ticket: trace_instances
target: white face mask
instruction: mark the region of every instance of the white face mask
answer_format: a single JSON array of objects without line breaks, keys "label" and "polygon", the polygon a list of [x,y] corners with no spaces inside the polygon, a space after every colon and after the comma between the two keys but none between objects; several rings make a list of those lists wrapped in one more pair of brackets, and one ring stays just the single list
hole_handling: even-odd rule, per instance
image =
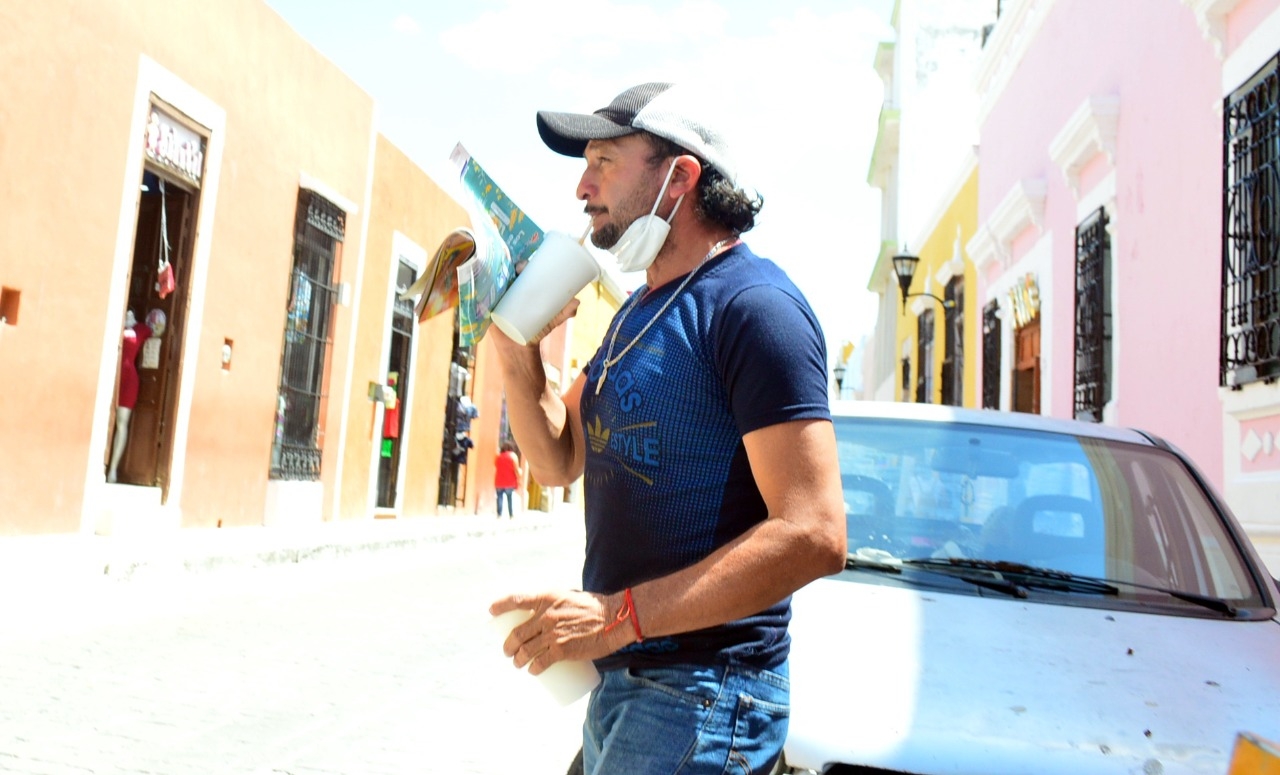
[{"label": "white face mask", "polygon": [[673,175],[675,164],[674,159],[650,214],[637,219],[628,227],[609,251],[615,256],[620,270],[624,272],[642,271],[648,268],[657,257],[670,231],[670,222],[683,200],[683,194],[678,200],[670,215],[665,220],[655,214]]}]

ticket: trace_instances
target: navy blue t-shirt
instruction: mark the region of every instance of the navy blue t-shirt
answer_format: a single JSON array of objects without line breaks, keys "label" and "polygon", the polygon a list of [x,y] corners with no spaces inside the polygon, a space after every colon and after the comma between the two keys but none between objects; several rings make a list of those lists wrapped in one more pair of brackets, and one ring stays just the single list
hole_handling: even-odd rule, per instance
[{"label": "navy blue t-shirt", "polygon": [[[617,313],[601,347],[589,363],[580,407],[587,443],[584,483],[587,545],[582,584],[587,591],[612,593],[690,566],[769,516],[750,469],[742,439],[749,432],[795,419],[830,419],[824,335],[807,301],[779,267],[740,244],[707,262],[658,318],[654,318],[679,287],[682,277],[650,292],[639,288]],[[596,662],[601,669],[679,663],[743,665],[765,669],[777,666],[788,656],[789,597],[756,615],[698,632],[647,639]],[[652,320],[652,325],[599,383],[611,336],[621,320],[613,350],[615,358]]]}]

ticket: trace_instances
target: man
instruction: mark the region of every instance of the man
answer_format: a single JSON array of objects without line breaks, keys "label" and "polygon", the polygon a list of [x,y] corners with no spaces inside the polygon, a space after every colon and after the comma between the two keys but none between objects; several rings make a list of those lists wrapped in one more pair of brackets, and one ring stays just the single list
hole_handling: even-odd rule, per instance
[{"label": "man", "polygon": [[[582,590],[513,594],[491,605],[491,614],[532,609],[533,617],[512,631],[503,650],[535,675],[559,660],[594,660],[603,677],[591,697],[583,730],[586,773],[676,773],[767,772],[778,758],[787,724],[790,594],[801,586],[842,569],[846,552],[843,502],[827,393],[825,342],[819,324],[803,297],[774,263],[755,257],[738,236],[752,227],[761,202],[735,187],[730,150],[694,95],[684,87],[653,83],[630,88],[593,115],[539,112],[538,130],[550,149],[587,160],[576,192],[591,218],[594,245],[613,251],[623,269],[646,271],[646,283],[621,307],[595,356],[562,398],[549,386],[536,343],[522,346],[490,328],[502,363],[511,426],[532,475],[545,485],[567,485],[584,475],[587,538]],[[577,311],[575,300],[549,325],[544,334]]]}]

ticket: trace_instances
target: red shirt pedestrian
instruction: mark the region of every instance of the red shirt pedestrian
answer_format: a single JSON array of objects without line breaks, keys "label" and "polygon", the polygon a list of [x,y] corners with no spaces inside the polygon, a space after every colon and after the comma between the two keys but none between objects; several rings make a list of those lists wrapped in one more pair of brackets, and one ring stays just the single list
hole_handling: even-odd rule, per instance
[{"label": "red shirt pedestrian", "polygon": [[519,485],[519,460],[510,443],[502,445],[502,449],[495,459],[495,468],[494,485],[497,498],[497,517],[503,516],[503,503],[505,498],[509,518],[514,518],[514,491]]}]

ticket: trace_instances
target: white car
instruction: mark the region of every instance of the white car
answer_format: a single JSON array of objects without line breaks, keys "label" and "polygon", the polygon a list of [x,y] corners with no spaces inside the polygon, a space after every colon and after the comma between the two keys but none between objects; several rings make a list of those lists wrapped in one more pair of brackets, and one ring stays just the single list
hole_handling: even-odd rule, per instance
[{"label": "white car", "polygon": [[791,670],[793,712],[779,772],[955,774],[1206,773],[1225,775],[1239,731],[1280,739],[1280,625],[1277,586],[1229,511],[1185,456],[1157,437],[1135,430],[1021,414],[898,403],[852,402],[833,406],[850,539],[847,570],[804,587],[793,598]]}]

